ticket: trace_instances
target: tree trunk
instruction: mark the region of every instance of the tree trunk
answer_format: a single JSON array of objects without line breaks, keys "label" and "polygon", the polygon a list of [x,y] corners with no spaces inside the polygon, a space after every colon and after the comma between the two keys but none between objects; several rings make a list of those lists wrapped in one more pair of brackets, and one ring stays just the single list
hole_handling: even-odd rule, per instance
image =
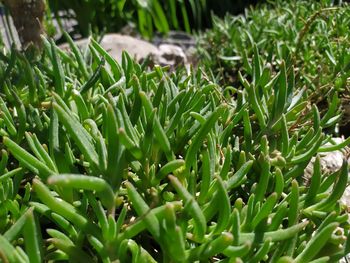
[{"label": "tree trunk", "polygon": [[32,43],[37,47],[41,48],[41,40],[40,36],[43,32],[43,28],[42,23],[45,10],[45,5],[44,0],[3,0],[4,3],[8,8],[12,17],[19,36],[20,41],[24,50]]}]

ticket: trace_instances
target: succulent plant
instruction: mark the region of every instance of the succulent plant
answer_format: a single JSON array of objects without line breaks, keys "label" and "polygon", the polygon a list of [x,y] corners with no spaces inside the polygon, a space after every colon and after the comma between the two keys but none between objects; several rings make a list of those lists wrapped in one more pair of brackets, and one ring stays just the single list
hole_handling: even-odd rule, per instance
[{"label": "succulent plant", "polygon": [[322,130],[332,124],[339,114],[336,99],[332,100],[328,111],[321,118],[317,107],[309,101],[304,89],[295,87],[293,71],[283,61],[279,61],[279,70],[275,75],[262,60],[255,45],[250,65],[252,80],[247,80],[245,71],[238,75],[243,88],[222,87],[200,69],[187,72],[181,69],[167,74],[167,68],[156,66],[151,71],[135,62],[124,52],[121,66],[93,39],[87,49],[81,51],[70,40],[71,54],[57,48],[54,43],[44,39],[44,53],[38,61],[30,61],[15,50],[1,55],[0,70],[2,79],[0,127],[2,152],[0,164],[0,257],[5,262],[54,262],[59,260],[74,262],[295,262],[335,262],[349,252],[349,226],[346,208],[338,202],[347,184],[348,170],[345,160],[341,170],[330,175],[322,174],[318,158],[310,184],[306,185],[303,179],[304,168],[317,153],[341,148],[348,143],[326,146],[332,138]]},{"label": "succulent plant", "polygon": [[219,74],[223,83],[236,85],[239,81],[237,77],[237,71],[244,69],[245,75],[252,77],[252,69],[249,64],[254,52],[254,46],[256,45],[264,61],[270,63],[273,71],[278,72],[281,60],[285,60],[287,67],[294,65],[296,86],[306,86],[308,90],[315,92],[314,97],[321,100],[334,88],[338,91],[346,92],[348,88],[349,68],[350,59],[349,52],[349,47],[346,43],[349,35],[348,28],[350,24],[349,7],[348,3],[337,4],[333,1],[290,1],[276,1],[262,4],[255,8],[246,9],[245,15],[236,16],[228,15],[223,19],[213,17],[213,27],[200,36],[199,52],[202,57],[202,62],[214,72],[215,76]]}]

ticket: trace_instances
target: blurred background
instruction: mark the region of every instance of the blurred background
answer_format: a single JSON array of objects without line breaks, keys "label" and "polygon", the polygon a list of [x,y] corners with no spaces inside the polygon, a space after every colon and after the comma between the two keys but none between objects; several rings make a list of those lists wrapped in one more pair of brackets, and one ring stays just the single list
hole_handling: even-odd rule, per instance
[{"label": "blurred background", "polygon": [[27,28],[22,31],[31,31],[33,28],[28,21],[22,21],[36,16],[28,14],[38,11],[38,6],[45,5],[42,24],[45,29],[47,35],[54,38],[58,44],[66,41],[63,37],[63,32],[66,31],[71,35],[73,39],[79,39],[93,34],[100,35],[112,32],[120,32],[131,35],[138,35],[145,39],[151,40],[157,35],[167,35],[168,32],[174,30],[189,33],[194,33],[212,26],[212,14],[222,18],[226,13],[237,14],[243,13],[245,8],[263,1],[259,0],[168,0],[55,0],[34,0],[30,1],[20,0],[4,0],[0,2],[0,25],[2,36],[7,45],[14,41],[18,42],[18,38],[11,18],[8,14],[12,14],[16,25],[16,20],[21,20],[22,26]]}]

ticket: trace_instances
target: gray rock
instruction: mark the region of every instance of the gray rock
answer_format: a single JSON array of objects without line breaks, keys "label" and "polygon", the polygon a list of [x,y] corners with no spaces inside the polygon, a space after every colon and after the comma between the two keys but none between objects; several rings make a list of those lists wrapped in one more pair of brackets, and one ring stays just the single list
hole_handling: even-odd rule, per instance
[{"label": "gray rock", "polygon": [[180,46],[185,52],[186,54],[187,49],[191,48],[196,46],[196,41],[194,37],[192,35],[185,32],[179,31],[170,31],[165,38],[164,36],[159,34],[154,37],[152,41],[156,46],[159,46],[163,44],[170,44],[178,46]]},{"label": "gray rock", "polygon": [[[348,159],[348,163],[350,161],[348,158],[347,153],[349,149],[346,146],[344,150],[324,153],[320,153],[320,160],[322,172],[329,174],[339,170],[341,167],[344,159]],[[313,165],[315,161],[315,158],[312,158],[311,162],[308,165],[305,170],[304,174],[306,181],[310,180],[313,173]],[[350,187],[348,186],[345,191],[340,201],[344,204],[350,209]],[[344,139],[342,138],[333,138],[333,141],[338,144],[344,141]]]},{"label": "gray rock", "polygon": [[[174,67],[181,64],[184,65],[187,63],[187,58],[185,53],[181,47],[176,45],[168,44],[162,44],[158,47],[146,41],[133,37],[125,35],[117,34],[106,34],[103,38],[100,44],[108,53],[120,63],[122,59],[122,52],[125,51],[133,58],[137,61],[141,61],[149,57],[154,64],[159,64],[163,66],[168,65]],[[85,48],[89,44],[89,39],[76,40],[76,44],[81,48]],[[60,45],[60,48],[68,50],[69,48],[68,44],[64,43],[66,44]]]},{"label": "gray rock", "polygon": [[53,37],[55,41],[59,40],[64,38],[62,30],[70,34],[71,35],[73,39],[80,39],[81,37],[80,33],[73,28],[78,27],[78,23],[76,19],[74,19],[75,15],[74,11],[71,9],[68,10],[59,10],[58,13],[58,17],[59,17],[62,28],[63,29],[61,29],[58,21],[56,17],[54,16],[51,21],[52,25],[55,29],[55,31]]},{"label": "gray rock", "polygon": [[158,53],[158,48],[152,44],[148,42],[132,37],[124,35],[114,34],[109,34],[104,36],[101,42],[101,46],[120,63],[122,59],[122,52],[125,51],[133,58],[138,61],[145,58],[150,55]]},{"label": "gray rock", "polygon": [[[117,34],[106,34],[103,38],[100,44],[109,54],[119,62],[121,62],[122,58],[122,52],[126,50],[130,56],[138,61],[145,58],[150,55],[158,53],[158,48],[152,44],[148,42],[129,36]],[[77,40],[76,43],[78,46],[82,48],[86,47],[89,42],[88,38],[85,39]],[[61,49],[69,49],[68,44],[59,45]]]},{"label": "gray rock", "polygon": [[183,65],[187,63],[187,58],[182,48],[178,46],[170,44],[161,44],[158,49],[158,53],[152,55],[155,57],[153,58],[155,63],[162,65],[166,65],[175,66],[182,64]]}]

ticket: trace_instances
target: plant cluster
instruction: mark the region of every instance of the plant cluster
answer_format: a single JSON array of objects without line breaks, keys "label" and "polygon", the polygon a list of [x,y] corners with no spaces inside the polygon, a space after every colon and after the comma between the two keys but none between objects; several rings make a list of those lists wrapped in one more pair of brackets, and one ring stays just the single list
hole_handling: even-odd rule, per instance
[{"label": "plant cluster", "polygon": [[257,8],[247,9],[244,15],[238,16],[227,15],[225,19],[213,18],[213,28],[201,36],[199,48],[204,63],[229,84],[238,84],[237,72],[242,69],[251,78],[252,70],[248,63],[252,56],[256,44],[262,57],[266,63],[270,63],[273,70],[278,71],[279,62],[284,59],[289,68],[293,64],[298,86],[305,86],[310,90],[317,90],[324,98],[333,87],[339,91],[345,91],[350,72],[350,54],[348,45],[350,20],[350,8],[347,3],[339,4],[327,1],[277,1],[261,5]]},{"label": "plant cluster", "polygon": [[52,41],[44,40],[44,53],[38,61],[32,61],[14,49],[0,55],[0,109],[1,156],[0,167],[0,256],[2,262],[118,262],[281,262],[336,262],[350,251],[348,215],[345,208],[339,201],[347,185],[348,169],[346,160],[340,170],[329,175],[322,173],[318,157],[315,162],[313,175],[308,185],[303,178],[304,168],[317,153],[341,149],[346,143],[334,145],[330,136],[324,133],[323,129],[333,124],[338,117],[337,94],[333,95],[328,111],[321,117],[317,107],[308,101],[304,90],[296,87],[294,73],[283,60],[277,60],[279,70],[274,72],[265,64],[255,44],[252,59],[246,61],[246,67],[251,69],[251,80],[245,71],[238,75],[244,88],[239,90],[220,86],[200,69],[189,73],[180,69],[170,74],[167,69],[157,66],[150,70],[135,62],[125,53],[120,66],[94,39],[86,50],[80,50],[67,35],[71,49],[70,54],[58,49]]}]

